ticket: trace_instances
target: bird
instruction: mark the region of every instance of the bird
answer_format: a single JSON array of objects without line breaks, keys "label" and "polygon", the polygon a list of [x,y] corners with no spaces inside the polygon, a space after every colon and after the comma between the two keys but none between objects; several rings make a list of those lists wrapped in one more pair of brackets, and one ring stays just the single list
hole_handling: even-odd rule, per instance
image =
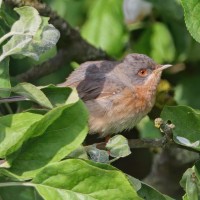
[{"label": "bird", "polygon": [[117,61],[102,60],[98,61],[88,61],[82,64],[68,76],[65,82],[58,85],[60,87],[71,87],[76,89],[80,98],[85,104],[89,112],[89,118],[88,122],[89,128],[89,134],[94,134],[98,133],[100,137],[105,137],[122,132],[124,130],[132,129],[142,118],[148,114],[154,105],[155,101],[157,87],[159,83],[161,76],[163,70],[172,66],[173,65],[162,65],[158,64],[149,57],[142,54],[133,53],[125,56],[123,60]]}]

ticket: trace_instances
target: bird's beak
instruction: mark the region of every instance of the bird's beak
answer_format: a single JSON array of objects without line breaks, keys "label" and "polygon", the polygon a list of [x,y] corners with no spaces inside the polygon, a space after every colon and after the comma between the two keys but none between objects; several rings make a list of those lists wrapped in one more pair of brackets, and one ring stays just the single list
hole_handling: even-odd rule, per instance
[{"label": "bird's beak", "polygon": [[172,65],[168,64],[164,65],[160,65],[162,66],[158,68],[153,71],[156,72],[156,73],[164,70],[165,69],[170,68],[168,67],[172,67]]}]

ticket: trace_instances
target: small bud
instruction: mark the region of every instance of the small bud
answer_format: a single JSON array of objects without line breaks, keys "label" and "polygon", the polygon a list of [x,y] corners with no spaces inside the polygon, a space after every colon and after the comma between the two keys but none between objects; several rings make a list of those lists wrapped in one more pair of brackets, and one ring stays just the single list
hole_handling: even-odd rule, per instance
[{"label": "small bud", "polygon": [[160,128],[160,126],[165,122],[161,119],[163,118],[157,118],[154,120],[154,124],[156,128]]}]

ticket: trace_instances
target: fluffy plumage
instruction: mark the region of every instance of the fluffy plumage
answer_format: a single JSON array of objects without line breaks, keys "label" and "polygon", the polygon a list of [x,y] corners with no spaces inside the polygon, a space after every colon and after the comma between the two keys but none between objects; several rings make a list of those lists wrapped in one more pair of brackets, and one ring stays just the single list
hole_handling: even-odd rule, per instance
[{"label": "fluffy plumage", "polygon": [[81,64],[80,67],[73,72],[64,83],[59,85],[62,86],[76,87],[80,97],[85,103],[89,111],[90,116],[89,119],[89,123],[90,133],[98,133],[102,136],[106,136],[106,135],[120,132],[125,129],[129,129],[135,126],[154,106],[156,89],[159,82],[162,70],[158,70],[162,66],[156,64],[153,60],[146,56],[141,54],[129,54],[121,61],[91,61]]}]

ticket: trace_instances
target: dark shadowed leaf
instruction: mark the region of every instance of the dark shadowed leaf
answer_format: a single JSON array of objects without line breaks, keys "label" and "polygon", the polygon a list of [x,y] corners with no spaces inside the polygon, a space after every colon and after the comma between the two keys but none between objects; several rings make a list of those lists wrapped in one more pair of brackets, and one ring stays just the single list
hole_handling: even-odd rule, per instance
[{"label": "dark shadowed leaf", "polygon": [[144,183],[142,183],[142,187],[141,188],[138,192],[139,196],[146,200],[151,200],[155,199],[162,200],[176,200],[172,198],[161,193],[155,189],[148,185]]},{"label": "dark shadowed leaf", "polygon": [[171,20],[169,21],[176,20],[180,20],[183,16],[183,11],[181,7],[180,2],[176,0],[171,0],[165,1],[165,3],[163,6],[163,0],[147,0],[145,1],[151,2],[156,9],[162,16],[165,20]]},{"label": "dark shadowed leaf", "polygon": [[[34,187],[26,186],[8,186],[6,187],[0,187],[0,199],[3,200],[41,200],[44,198],[41,198]],[[1,182],[0,184],[1,186]]]},{"label": "dark shadowed leaf", "polygon": [[196,109],[200,108],[200,87],[193,87],[199,85],[200,85],[200,83],[199,74],[198,73],[190,75],[185,74],[179,78],[178,83],[175,88],[176,92],[175,94],[175,98],[178,103],[178,104],[183,105],[191,106],[191,107]]},{"label": "dark shadowed leaf", "polygon": [[47,85],[49,86],[42,87],[41,90],[48,98],[52,104],[52,105],[57,106],[63,105],[66,104],[73,103],[79,100],[78,94],[77,94],[76,90],[68,87],[59,87],[52,85]]},{"label": "dark shadowed leaf", "polygon": [[161,193],[152,187],[137,179],[133,177],[129,176],[128,177],[128,178],[131,183],[133,187],[137,192],[139,196],[143,199],[148,200],[158,199],[159,200],[175,200],[170,197]]}]

